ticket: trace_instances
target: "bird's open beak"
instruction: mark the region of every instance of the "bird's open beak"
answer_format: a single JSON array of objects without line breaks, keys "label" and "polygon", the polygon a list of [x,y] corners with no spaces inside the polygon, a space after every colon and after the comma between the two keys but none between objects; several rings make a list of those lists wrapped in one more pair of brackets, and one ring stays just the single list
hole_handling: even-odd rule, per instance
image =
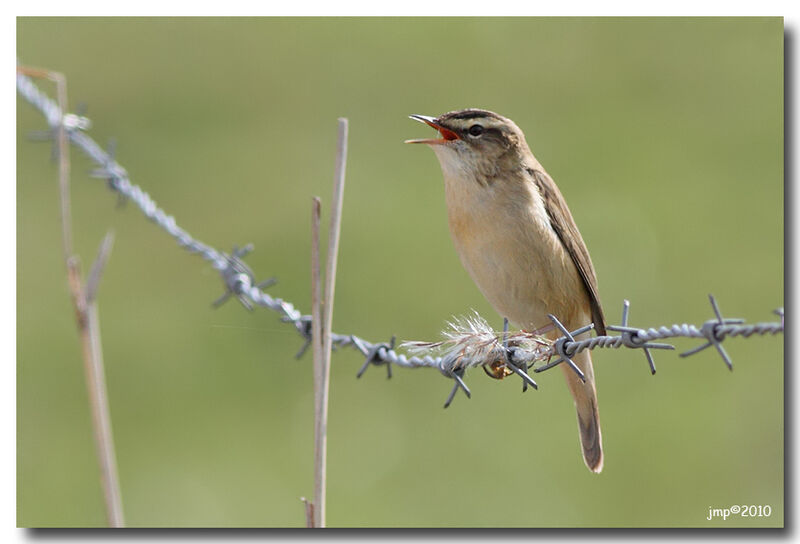
[{"label": "bird's open beak", "polygon": [[422,143],[432,145],[439,145],[444,144],[450,141],[459,139],[459,136],[454,132],[445,128],[438,123],[436,118],[415,114],[411,114],[410,118],[426,124],[440,132],[441,138],[437,139],[418,139],[406,140],[405,143]]}]

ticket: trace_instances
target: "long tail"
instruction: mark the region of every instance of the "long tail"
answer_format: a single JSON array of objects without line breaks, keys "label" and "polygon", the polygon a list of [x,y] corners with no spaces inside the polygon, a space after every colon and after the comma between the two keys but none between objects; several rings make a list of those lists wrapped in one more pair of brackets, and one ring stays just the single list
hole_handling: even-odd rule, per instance
[{"label": "long tail", "polygon": [[588,468],[595,473],[601,472],[603,465],[603,452],[596,390],[591,355],[588,349],[571,358],[583,372],[587,382],[582,382],[575,372],[566,364],[560,365],[565,373],[568,386],[574,400],[577,413],[578,425],[584,460]]}]

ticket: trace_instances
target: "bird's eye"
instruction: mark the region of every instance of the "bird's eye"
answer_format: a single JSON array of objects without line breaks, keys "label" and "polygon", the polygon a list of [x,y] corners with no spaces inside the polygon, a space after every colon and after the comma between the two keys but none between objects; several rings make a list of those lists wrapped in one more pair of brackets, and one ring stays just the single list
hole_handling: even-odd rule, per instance
[{"label": "bird's eye", "polygon": [[469,134],[474,137],[477,137],[481,135],[484,131],[484,127],[478,124],[476,124],[471,126],[468,130]]}]

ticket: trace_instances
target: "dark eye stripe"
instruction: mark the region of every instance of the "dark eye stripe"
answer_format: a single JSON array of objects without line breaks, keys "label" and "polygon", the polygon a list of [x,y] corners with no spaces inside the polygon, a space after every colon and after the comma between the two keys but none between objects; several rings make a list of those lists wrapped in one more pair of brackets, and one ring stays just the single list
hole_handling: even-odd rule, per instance
[{"label": "dark eye stripe", "polygon": [[[504,136],[502,130],[498,128],[490,127],[483,127],[483,132],[479,135],[484,139],[490,139],[503,140]],[[469,130],[466,131],[469,132]]]},{"label": "dark eye stripe", "polygon": [[[483,132],[478,135],[472,135],[476,140],[479,135],[483,139],[501,140],[502,141],[506,139],[503,132],[500,128],[492,127],[488,127],[482,126]],[[464,129],[459,130],[458,132],[466,137],[466,135],[471,134],[470,129],[476,125],[472,125]]]}]

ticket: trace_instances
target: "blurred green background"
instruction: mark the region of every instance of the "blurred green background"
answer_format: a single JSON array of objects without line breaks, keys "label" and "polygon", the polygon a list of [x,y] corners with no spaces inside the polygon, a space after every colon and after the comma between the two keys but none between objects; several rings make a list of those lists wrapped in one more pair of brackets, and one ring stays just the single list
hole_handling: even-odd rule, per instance
[{"label": "blurred green background", "polygon": [[[321,194],[326,217],[333,174],[337,116],[350,118],[350,139],[334,330],[371,339],[437,339],[447,319],[475,309],[499,328],[502,323],[463,270],[448,236],[440,168],[431,150],[401,142],[432,133],[405,116],[479,106],[507,115],[525,131],[530,147],[564,192],[593,257],[608,319],[617,323],[624,298],[632,300],[631,322],[639,327],[702,322],[712,316],[706,294],[714,293],[726,315],[767,322],[783,300],[783,19],[465,18],[439,19],[246,19],[19,18],[17,55],[23,63],[66,73],[71,109],[86,101],[94,139],[118,139],[118,161],[190,234],[223,250],[252,241],[256,249],[247,259],[259,278],[278,277],[270,292],[309,311],[310,197]],[[335,527],[523,527],[782,526],[784,505],[783,336],[728,340],[735,371],[729,372],[713,348],[685,360],[675,353],[656,352],[657,375],[652,377],[642,353],[605,350],[594,355],[607,462],[601,476],[590,475],[581,460],[574,412],[559,370],[538,376],[540,391],[521,393],[519,380],[494,381],[475,369],[466,376],[474,396],[441,409],[452,384],[433,371],[396,369],[390,381],[382,368],[354,378],[363,358],[350,349],[334,353],[328,443],[328,524]],[[87,268],[106,229],[114,228],[116,243],[99,291],[103,346],[125,512],[129,526],[303,527],[301,496],[312,496],[313,406],[310,355],[293,360],[302,340],[267,310],[247,312],[234,300],[214,312],[209,305],[222,291],[221,279],[207,263],[182,251],[131,204],[120,209],[102,181],[87,177],[88,160],[73,151],[72,193],[76,249]],[[17,258],[18,524],[22,526],[103,526],[105,521],[80,352],[62,258],[55,166],[47,144],[32,143],[26,135],[45,126],[40,114],[17,99]],[[771,505],[771,517],[706,520],[709,510],[737,504]],[[698,344],[677,340],[679,351]]]}]

